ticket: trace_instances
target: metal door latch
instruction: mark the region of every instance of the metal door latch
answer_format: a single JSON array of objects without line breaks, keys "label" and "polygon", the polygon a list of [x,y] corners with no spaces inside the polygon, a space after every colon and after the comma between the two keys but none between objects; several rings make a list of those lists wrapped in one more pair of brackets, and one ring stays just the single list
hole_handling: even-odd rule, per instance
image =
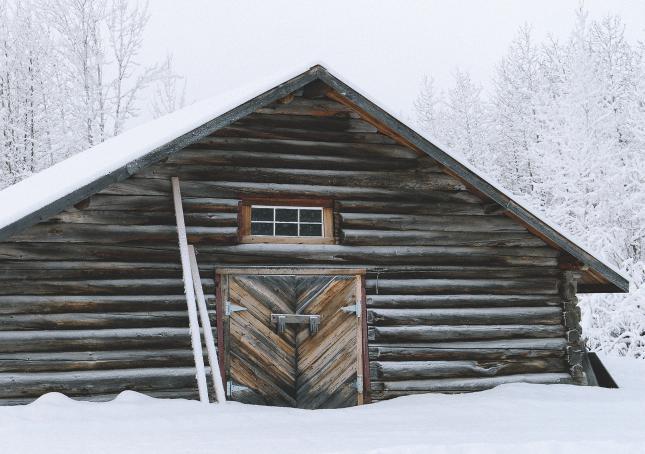
[{"label": "metal door latch", "polygon": [[271,322],[276,325],[276,329],[279,334],[283,333],[287,324],[297,324],[299,325],[308,324],[310,334],[314,334],[319,331],[320,321],[320,315],[287,314],[271,314]]},{"label": "metal door latch", "polygon": [[360,303],[357,302],[356,304],[347,306],[341,308],[342,311],[346,313],[350,313],[356,314],[357,317],[360,317],[361,311],[361,307]]},{"label": "metal door latch", "polygon": [[245,311],[249,310],[247,308],[234,304],[229,301],[225,301],[225,315],[228,316],[235,312]]}]

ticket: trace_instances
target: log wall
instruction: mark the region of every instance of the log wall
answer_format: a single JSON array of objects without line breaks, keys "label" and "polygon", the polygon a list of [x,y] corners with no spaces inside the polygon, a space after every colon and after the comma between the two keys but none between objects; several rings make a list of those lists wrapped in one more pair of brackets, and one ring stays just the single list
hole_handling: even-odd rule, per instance
[{"label": "log wall", "polygon": [[[367,275],[369,358],[372,400],[428,391],[457,392],[484,389],[506,382],[567,383],[584,379],[569,371],[578,344],[570,327],[577,328],[575,293],[571,296],[571,278],[559,269],[559,253],[505,215],[498,206],[472,193],[436,163],[395,142],[349,108],[325,97],[320,90],[307,90],[262,109],[123,182],[112,185],[71,208],[0,243],[0,403],[25,403],[50,390],[84,398],[106,399],[127,388],[158,396],[197,397],[171,196],[170,176],[180,177],[189,242],[196,246],[207,301],[214,312],[214,267],[230,265],[366,267]],[[238,244],[238,202],[245,197],[333,199],[337,245]]]}]

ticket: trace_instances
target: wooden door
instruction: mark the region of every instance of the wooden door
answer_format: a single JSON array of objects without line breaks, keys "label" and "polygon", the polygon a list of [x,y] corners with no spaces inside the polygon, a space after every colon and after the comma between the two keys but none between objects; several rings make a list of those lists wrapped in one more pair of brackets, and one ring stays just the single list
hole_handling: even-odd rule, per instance
[{"label": "wooden door", "polygon": [[[224,329],[222,356],[225,360],[225,372],[229,397],[233,400],[249,403],[306,408],[339,408],[362,403],[363,338],[362,317],[360,302],[362,291],[360,275],[314,275],[248,274],[226,273],[217,278],[222,288],[217,294],[222,300],[223,317],[218,317],[218,329]],[[276,314],[288,315],[288,321],[280,331],[275,322]],[[307,321],[311,315],[320,317],[316,332]]]}]

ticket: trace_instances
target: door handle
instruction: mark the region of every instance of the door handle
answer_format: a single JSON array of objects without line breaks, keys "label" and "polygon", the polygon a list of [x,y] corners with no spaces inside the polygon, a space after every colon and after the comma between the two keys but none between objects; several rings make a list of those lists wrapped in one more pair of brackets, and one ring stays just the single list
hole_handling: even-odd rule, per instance
[{"label": "door handle", "polygon": [[276,329],[278,333],[283,333],[287,324],[308,325],[310,334],[314,334],[318,332],[320,324],[320,315],[285,314],[271,313],[271,322],[276,325]]}]

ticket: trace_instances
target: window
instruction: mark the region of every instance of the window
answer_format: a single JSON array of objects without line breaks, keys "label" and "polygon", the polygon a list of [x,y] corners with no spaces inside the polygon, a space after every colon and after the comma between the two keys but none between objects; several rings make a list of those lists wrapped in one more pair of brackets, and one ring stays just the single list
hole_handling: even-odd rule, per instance
[{"label": "window", "polygon": [[251,235],[278,236],[307,237],[323,237],[323,209],[314,207],[291,207],[273,206],[251,205]]},{"label": "window", "polygon": [[257,203],[243,202],[241,206],[240,235],[242,242],[263,242],[268,243],[272,242],[293,243],[328,243],[333,242],[333,215],[331,207],[322,206],[290,205],[272,205]]}]

